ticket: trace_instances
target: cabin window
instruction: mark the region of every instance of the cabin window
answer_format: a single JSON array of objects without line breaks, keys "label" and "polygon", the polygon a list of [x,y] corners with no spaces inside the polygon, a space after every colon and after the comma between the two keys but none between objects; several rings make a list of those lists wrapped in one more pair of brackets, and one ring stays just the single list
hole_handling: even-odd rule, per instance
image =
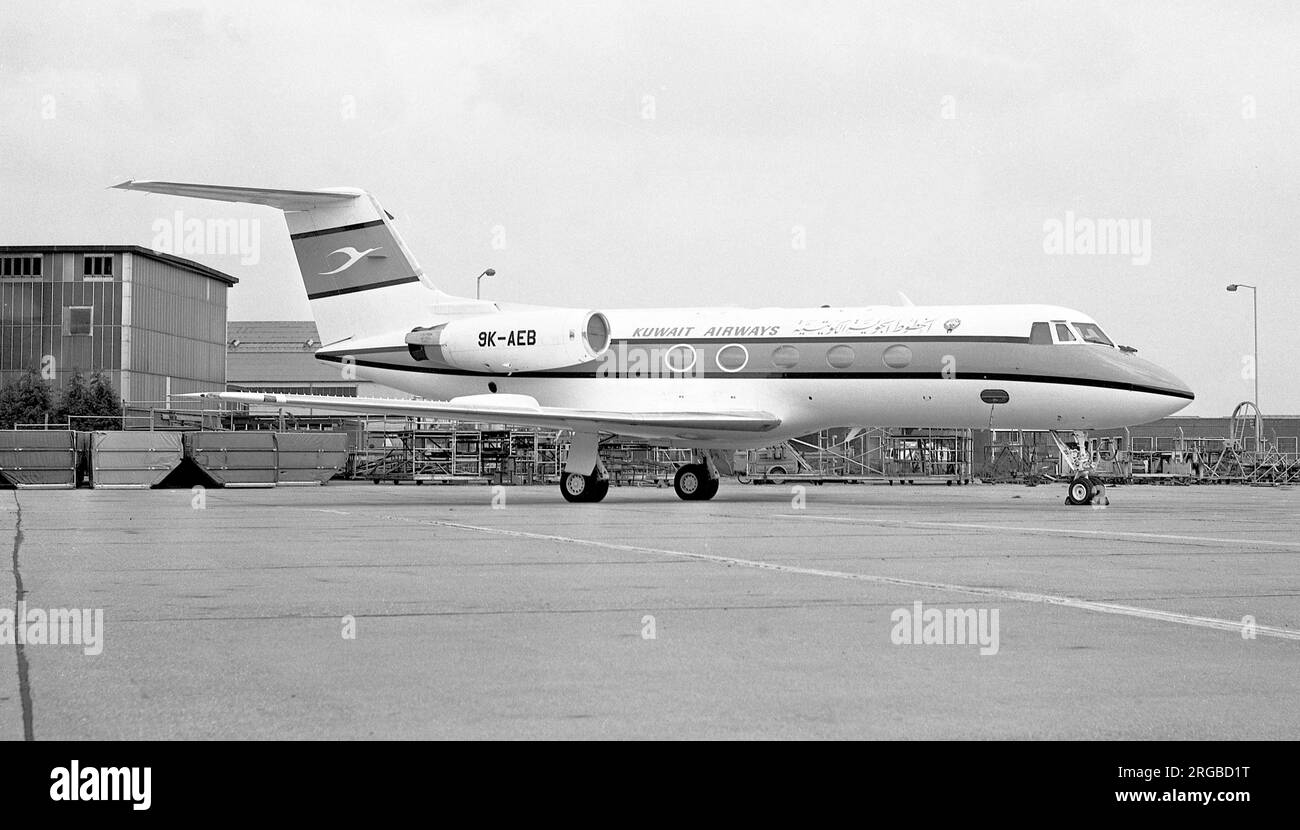
[{"label": "cabin window", "polygon": [[887,348],[882,355],[882,362],[889,368],[899,369],[907,367],[912,362],[912,352],[908,346],[900,344],[895,344]]},{"label": "cabin window", "polygon": [[743,369],[747,364],[749,357],[747,349],[741,344],[730,344],[725,346],[717,353],[715,360],[719,368],[727,372],[737,372]]},{"label": "cabin window", "polygon": [[827,362],[832,368],[841,369],[849,368],[853,363],[856,356],[854,351],[850,346],[844,345],[836,345],[829,349],[827,353]]},{"label": "cabin window", "polygon": [[775,349],[771,359],[772,365],[778,368],[788,369],[794,367],[799,363],[800,357],[798,349],[791,345],[783,345]]},{"label": "cabin window", "polygon": [[1009,394],[1006,390],[998,389],[986,389],[981,391],[980,396],[983,402],[989,404],[1005,404],[1009,402]]},{"label": "cabin window", "polygon": [[665,354],[664,359],[666,365],[670,371],[678,373],[690,371],[695,365],[697,356],[694,348],[684,344],[673,345]]}]

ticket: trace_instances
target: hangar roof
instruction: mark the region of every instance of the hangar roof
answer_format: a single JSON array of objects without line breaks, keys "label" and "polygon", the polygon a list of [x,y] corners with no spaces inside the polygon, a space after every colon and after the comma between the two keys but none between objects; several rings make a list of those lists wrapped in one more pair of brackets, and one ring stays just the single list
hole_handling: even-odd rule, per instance
[{"label": "hangar roof", "polygon": [[211,278],[232,286],[238,283],[238,278],[188,259],[137,245],[0,245],[0,254],[26,254],[49,253],[111,253],[128,252],[148,257],[180,267]]},{"label": "hangar roof", "polygon": [[345,383],[337,366],[316,360],[313,353],[321,346],[316,325],[313,321],[229,321],[227,325],[227,383],[232,384],[250,384]]}]

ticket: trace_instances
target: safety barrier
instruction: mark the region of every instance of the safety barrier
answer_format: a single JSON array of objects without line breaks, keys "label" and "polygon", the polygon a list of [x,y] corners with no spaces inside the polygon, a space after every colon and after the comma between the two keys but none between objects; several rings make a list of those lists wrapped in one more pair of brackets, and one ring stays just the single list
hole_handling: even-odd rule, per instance
[{"label": "safety barrier", "polygon": [[0,430],[0,480],[17,488],[28,489],[70,489],[76,487],[78,478],[78,433],[70,430]]},{"label": "safety barrier", "polygon": [[275,433],[267,431],[186,432],[184,442],[186,455],[217,484],[224,487],[275,487],[277,477]]},{"label": "safety barrier", "polygon": [[182,433],[140,431],[136,432],[107,431],[91,433],[89,446],[91,481],[93,488],[140,489],[149,488],[157,485],[182,462],[184,455]]},{"label": "safety barrier", "polygon": [[348,457],[348,437],[345,433],[329,432],[274,432],[276,449],[276,483],[280,485],[299,485],[322,484],[344,468]]}]

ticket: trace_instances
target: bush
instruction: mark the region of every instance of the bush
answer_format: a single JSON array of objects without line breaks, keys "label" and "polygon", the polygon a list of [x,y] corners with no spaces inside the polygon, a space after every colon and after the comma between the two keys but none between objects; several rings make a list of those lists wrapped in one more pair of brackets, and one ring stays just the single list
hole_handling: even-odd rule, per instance
[{"label": "bush", "polygon": [[48,419],[53,419],[53,396],[50,386],[41,376],[38,370],[33,368],[4,385],[0,390],[0,428],[11,429],[20,424],[42,424]]}]

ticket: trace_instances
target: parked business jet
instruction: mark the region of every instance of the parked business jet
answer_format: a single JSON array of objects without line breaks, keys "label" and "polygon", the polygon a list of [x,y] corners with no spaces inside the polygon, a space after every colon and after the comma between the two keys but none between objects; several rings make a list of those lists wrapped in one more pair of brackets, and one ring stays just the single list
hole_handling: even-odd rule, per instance
[{"label": "parked business jet", "polygon": [[[597,450],[600,434],[617,434],[694,450],[694,460],[676,471],[675,493],[687,501],[713,498],[734,450],[768,446],[829,427],[866,425],[1051,430],[1052,436],[1149,422],[1182,409],[1195,397],[1183,381],[1111,340],[1090,316],[1066,308],[1038,305],[625,309],[536,307],[449,296],[436,288],[400,239],[389,215],[370,194],[358,189],[280,190],[154,181],[127,181],[114,187],[160,194],[269,206],[283,211],[323,347],[314,355],[348,374],[420,396],[420,400],[244,393],[200,393],[207,398],[235,402],[315,407],[343,411],[457,418],[573,431],[560,489],[568,501],[601,501],[609,483]],[[1067,502],[1083,504],[1102,494],[1100,479],[1080,471],[1069,484]]]}]

